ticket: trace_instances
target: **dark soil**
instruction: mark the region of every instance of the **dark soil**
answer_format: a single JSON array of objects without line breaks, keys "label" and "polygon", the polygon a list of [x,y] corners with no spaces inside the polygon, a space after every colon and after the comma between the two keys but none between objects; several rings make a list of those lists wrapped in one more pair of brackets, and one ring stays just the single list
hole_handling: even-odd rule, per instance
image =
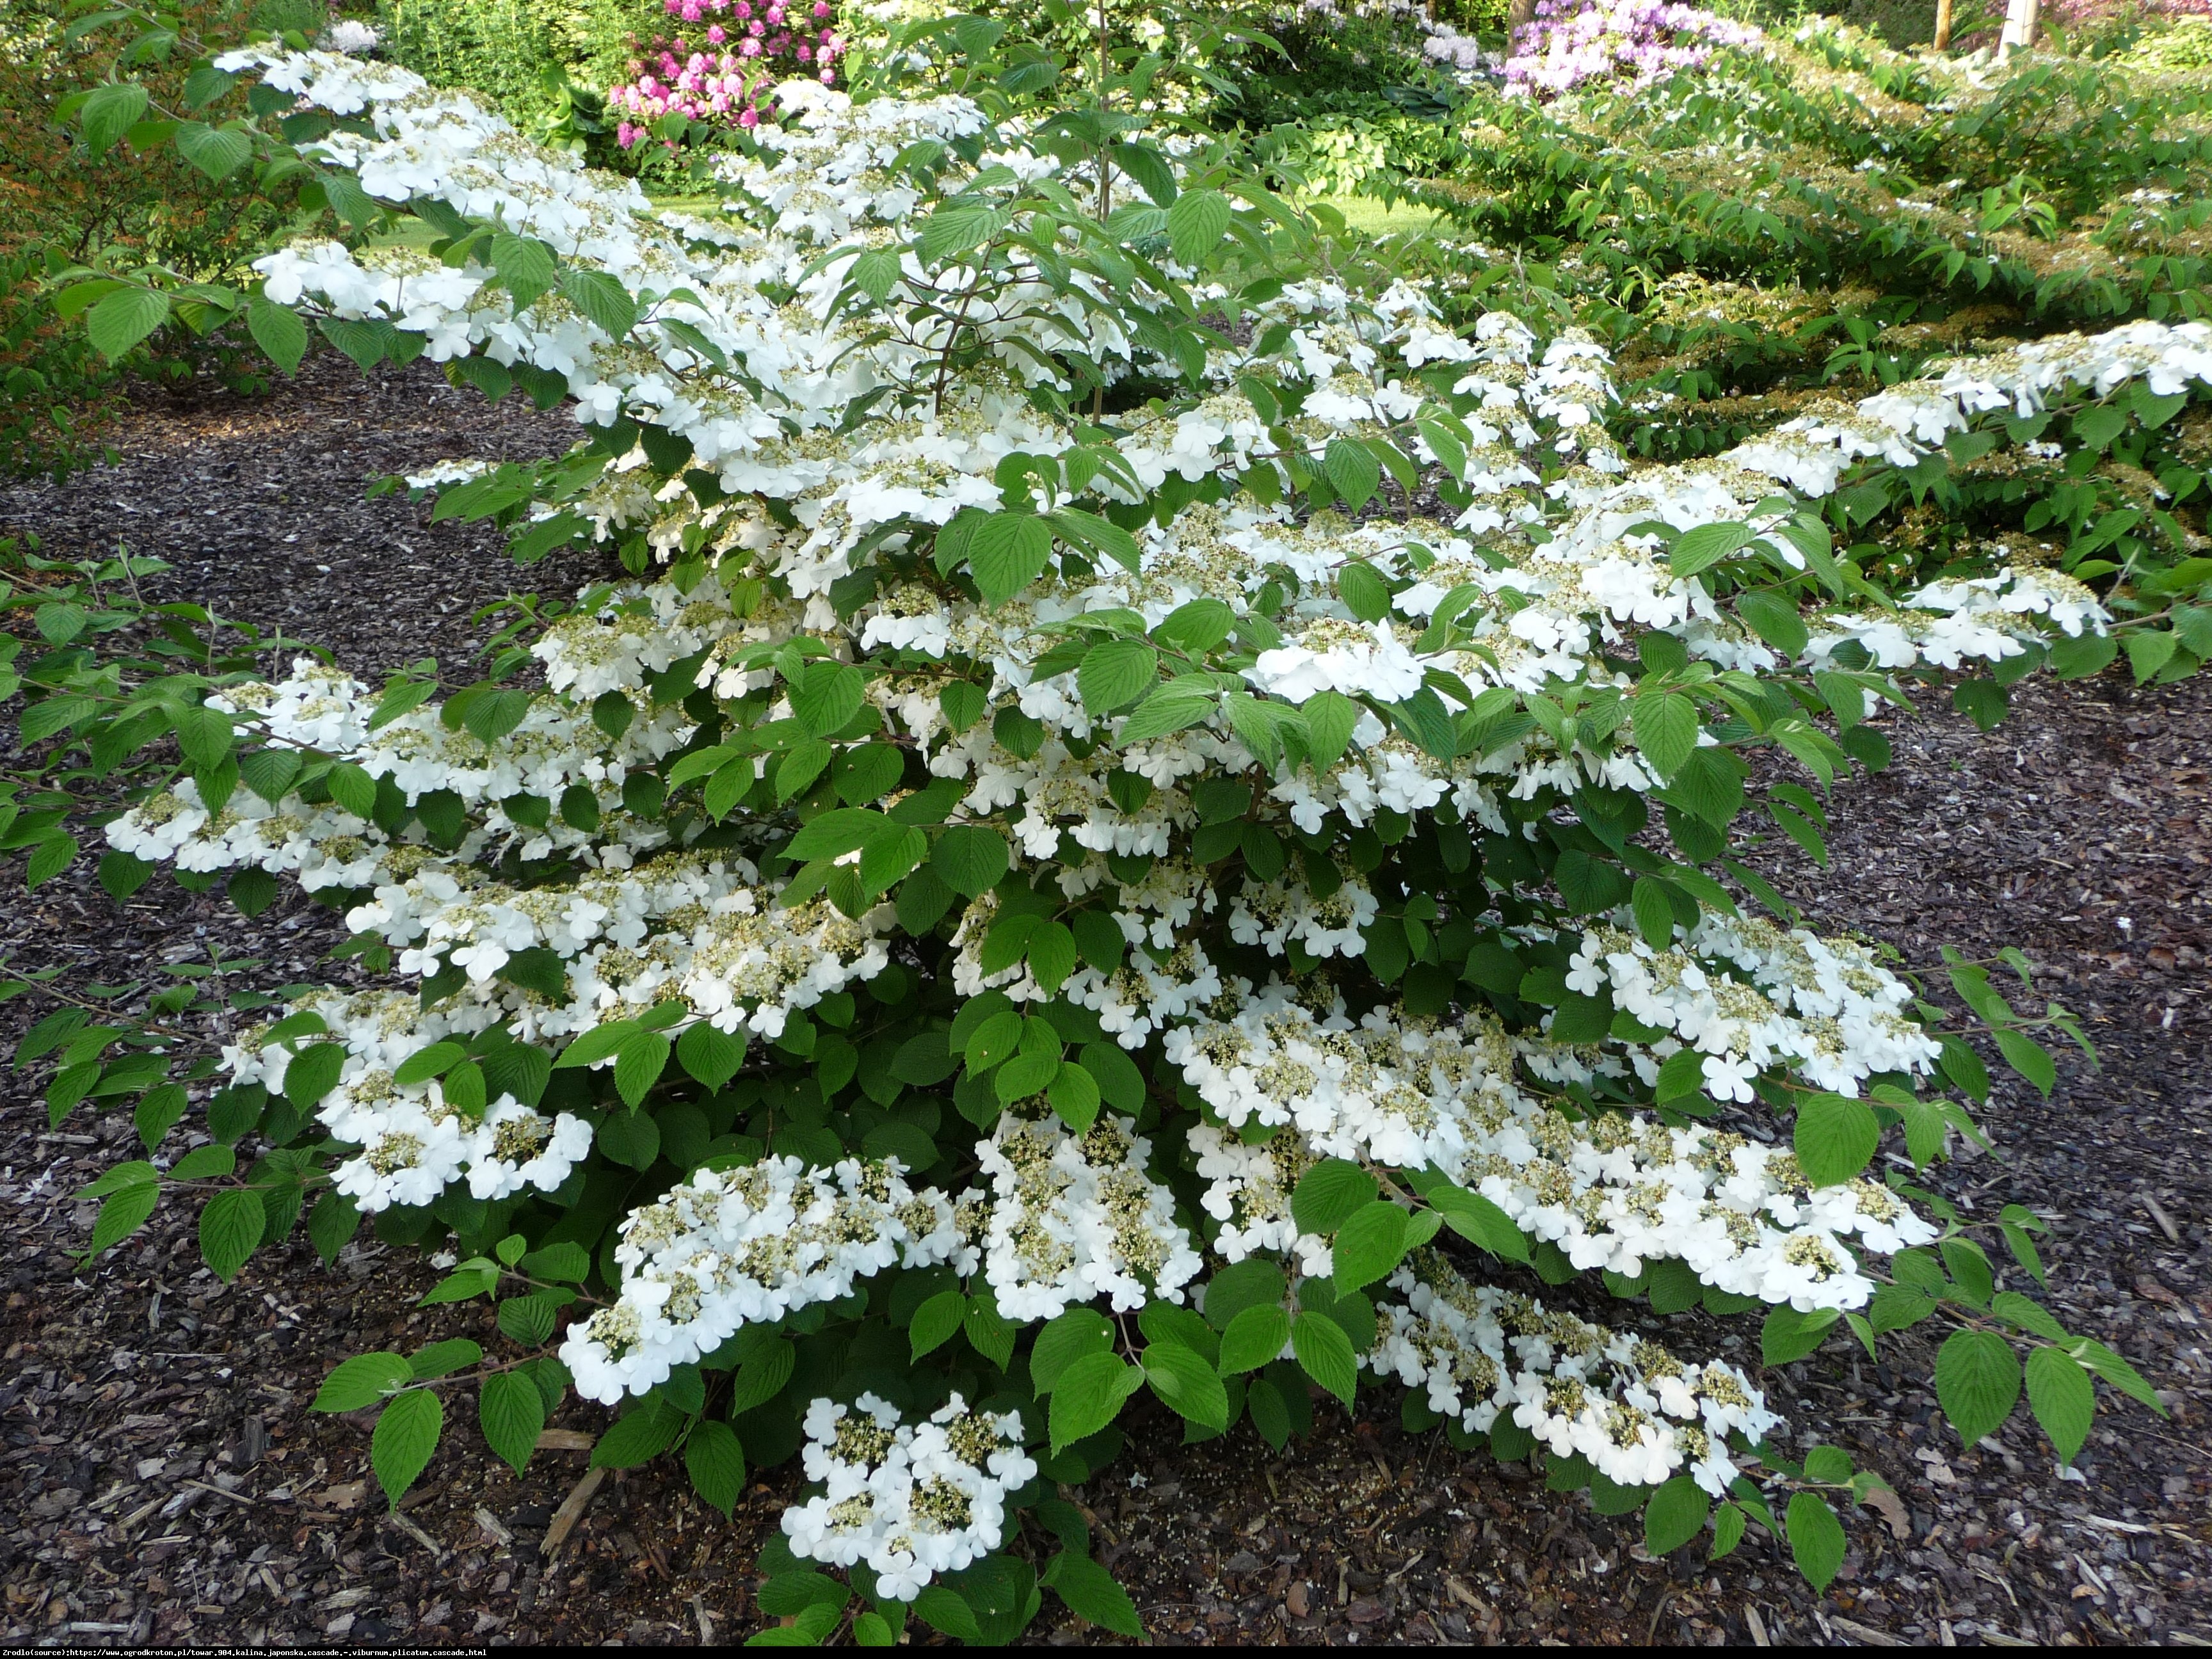
[{"label": "dark soil", "polygon": [[[1925,1326],[1872,1365],[1844,1336],[1763,1380],[1802,1445],[1830,1441],[1894,1484],[1905,1512],[1848,1516],[1851,1552],[1830,1594],[1816,1599],[1761,1533],[1710,1565],[1700,1545],[1654,1562],[1638,1525],[1545,1491],[1540,1470],[1454,1453],[1437,1435],[1407,1436],[1382,1392],[1356,1424],[1324,1407],[1314,1440],[1276,1458],[1243,1427],[1224,1445],[1182,1449],[1173,1420],[1139,1413],[1132,1452],[1077,1498],[1156,1637],[1212,1641],[1861,1642],[1887,1645],[2183,1641],[2212,1638],[2212,1371],[2203,1338],[2212,1315],[2212,1079],[2186,1057],[2212,1053],[2212,683],[2136,690],[2111,679],[2021,689],[2013,717],[1986,736],[1946,710],[1892,721],[1893,769],[1838,790],[1829,871],[1780,842],[1758,861],[1822,923],[1892,939],[1941,988],[1940,945],[1981,958],[2017,943],[2037,967],[2024,1012],[2054,996],[2087,1022],[2101,1066],[2068,1051],[2051,1101],[2008,1077],[1983,1118],[1998,1150],[1942,1167],[1934,1183],[1977,1214],[2020,1200],[2050,1219],[2051,1301],[2063,1321],[2127,1353],[2161,1392],[2170,1419],[2109,1395],[2074,1479],[2023,1415],[1972,1449],[1935,1413]],[[189,1206],[172,1203],[123,1249],[79,1269],[94,1208],[72,1194],[136,1146],[127,1121],[80,1112],[49,1133],[36,1075],[9,1075],[1,1109],[0,1641],[76,1644],[732,1641],[759,1627],[750,1564],[793,1485],[787,1471],[755,1480],[729,1522],[701,1507],[679,1469],[658,1466],[608,1478],[551,1561],[540,1543],[588,1462],[579,1449],[543,1450],[520,1479],[484,1451],[465,1399],[452,1401],[447,1444],[399,1516],[387,1517],[367,1468],[367,1425],[305,1410],[329,1365],[349,1353],[483,1331],[476,1313],[412,1307],[434,1274],[420,1259],[358,1241],[326,1272],[303,1241],[259,1256],[227,1288],[199,1267]],[[517,574],[488,532],[428,525],[403,498],[362,499],[369,478],[455,454],[543,454],[568,441],[564,420],[453,392],[423,371],[361,380],[327,371],[264,402],[158,409],[114,435],[123,460],[67,483],[0,489],[0,529],[35,530],[51,552],[131,546],[175,564],[162,589],[325,644],[364,678],[430,653],[457,679],[489,628],[470,616],[516,584],[560,595],[602,572],[554,564]],[[118,908],[81,872],[7,902],[0,945],[15,962],[119,984],[219,950],[264,985],[329,977],[330,916],[292,894],[254,921],[159,880]],[[1756,1359],[1756,1324],[1642,1315],[1674,1343]],[[1044,1640],[1097,1639],[1049,1597]],[[573,1403],[555,1425],[582,1447],[605,1416]],[[0,1040],[42,1012],[29,998],[0,1007]]]}]

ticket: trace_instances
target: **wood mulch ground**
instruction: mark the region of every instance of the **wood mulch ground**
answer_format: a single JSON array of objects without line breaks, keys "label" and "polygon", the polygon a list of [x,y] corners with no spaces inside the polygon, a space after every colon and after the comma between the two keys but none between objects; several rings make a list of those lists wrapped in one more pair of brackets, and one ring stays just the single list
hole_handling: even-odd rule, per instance
[{"label": "wood mulch ground", "polygon": [[[1132,1452],[1077,1497],[1093,1517],[1097,1544],[1160,1638],[1224,1642],[1529,1640],[1916,1645],[2204,1641],[2212,1637],[2212,1367],[2205,1349],[2212,1309],[2212,683],[2138,690],[2114,679],[2022,690],[2014,717],[1986,736],[1946,710],[1892,721],[1893,769],[1838,791],[1832,867],[1818,872],[1786,842],[1758,854],[1771,875],[1824,922],[1894,940],[1923,969],[1948,943],[1980,957],[2016,943],[2035,960],[2039,987],[2087,1020],[2102,1064],[2065,1054],[2051,1101],[2008,1081],[1984,1117],[1998,1151],[1945,1167],[1936,1183],[1977,1212],[2018,1200],[2050,1218],[2052,1297],[2063,1319],[2127,1352],[2162,1393],[2172,1419],[2110,1398],[2076,1470],[2064,1473],[2023,1418],[1970,1449],[1934,1413],[1929,1343],[1908,1339],[1878,1368],[1843,1340],[1763,1379],[1796,1435],[1839,1444],[1893,1483],[1905,1514],[1848,1517],[1851,1552],[1830,1595],[1816,1599],[1759,1534],[1717,1565],[1696,1548],[1651,1561],[1638,1527],[1545,1492],[1540,1470],[1454,1453],[1437,1436],[1406,1436],[1382,1395],[1357,1423],[1324,1407],[1315,1439],[1279,1459],[1243,1428],[1227,1445],[1182,1449],[1173,1422],[1139,1414]],[[365,1425],[305,1410],[327,1366],[348,1353],[477,1330],[468,1312],[412,1308],[432,1269],[358,1241],[326,1272],[303,1242],[259,1257],[228,1288],[198,1267],[191,1214],[173,1204],[121,1250],[79,1267],[94,1208],[72,1194],[136,1144],[127,1121],[81,1111],[50,1133],[33,1078],[0,1074],[0,1641],[75,1644],[732,1641],[758,1627],[750,1563],[793,1485],[785,1474],[756,1480],[729,1522],[698,1505],[679,1471],[657,1467],[608,1478],[551,1560],[540,1544],[587,1463],[579,1449],[547,1449],[520,1479],[483,1450],[464,1401],[427,1480],[391,1517],[368,1478]],[[364,677],[432,653],[457,678],[486,630],[470,613],[517,584],[564,593],[594,573],[574,563],[516,574],[489,538],[362,494],[368,478],[448,456],[541,453],[567,441],[562,418],[483,404],[421,371],[360,379],[323,368],[266,401],[159,409],[116,434],[119,465],[0,491],[0,532],[35,530],[52,552],[130,546],[173,562],[161,589],[325,643]],[[313,979],[334,929],[294,892],[255,921],[158,880],[119,909],[82,872],[27,895],[8,876],[0,945],[15,961],[120,983],[221,951],[265,986]],[[1755,1325],[1645,1317],[1677,1345],[1757,1359]],[[1097,1639],[1049,1597],[1042,1640]],[[573,1403],[555,1425],[581,1447],[604,1418]],[[28,999],[0,1007],[0,1041],[40,1012]]]}]

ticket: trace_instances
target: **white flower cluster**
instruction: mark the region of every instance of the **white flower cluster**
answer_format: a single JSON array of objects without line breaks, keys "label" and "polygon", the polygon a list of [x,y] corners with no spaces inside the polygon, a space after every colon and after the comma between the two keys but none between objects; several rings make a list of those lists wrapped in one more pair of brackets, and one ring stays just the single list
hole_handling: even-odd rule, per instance
[{"label": "white flower cluster", "polygon": [[[1790,1154],[1733,1133],[1610,1112],[1579,1123],[1543,1103],[1517,1079],[1528,1053],[1492,1018],[1470,1013],[1458,1031],[1372,1013],[1356,1024],[1340,1011],[1318,1014],[1279,987],[1250,1000],[1232,1019],[1194,1024],[1170,1033],[1164,1052],[1225,1129],[1209,1122],[1190,1131],[1207,1213],[1221,1224],[1212,1248],[1228,1261],[1261,1251],[1292,1252],[1308,1273],[1333,1270],[1329,1243],[1297,1228],[1289,1202],[1300,1175],[1319,1158],[1334,1157],[1396,1168],[1432,1167],[1495,1204],[1524,1232],[1556,1244],[1577,1268],[1638,1276],[1650,1261],[1680,1258],[1707,1285],[1798,1309],[1863,1307],[1875,1289],[1844,1240],[1884,1254],[1933,1239],[1937,1231],[1881,1185],[1863,1179],[1814,1188]],[[1257,1145],[1241,1138],[1248,1128],[1278,1131]]]},{"label": "white flower cluster", "polygon": [[[1013,863],[1110,915],[1128,948],[1115,969],[1081,963],[1050,993],[1028,960],[984,971],[1000,895],[969,904],[952,939],[951,990],[1072,1001],[1129,1049],[1157,1039],[1208,1115],[1190,1137],[1219,1259],[1273,1250],[1327,1273],[1330,1246],[1297,1228],[1289,1194],[1318,1157],[1442,1171],[1587,1270],[1680,1259],[1708,1285],[1803,1309],[1861,1307],[1872,1291],[1858,1258],[1932,1238],[1931,1226],[1871,1182],[1813,1188],[1790,1154],[1743,1136],[1621,1114],[1570,1115],[1546,1085],[1650,1082],[1674,1054],[1695,1053],[1708,1093],[1739,1103],[1777,1073],[1852,1095],[1877,1073],[1927,1073],[1936,1055],[1902,984],[1856,945],[1708,912],[1657,949],[1622,911],[1588,929],[1569,976],[1662,1036],[1574,1046],[1474,1014],[1455,1030],[1242,978],[1256,949],[1297,972],[1365,954],[1380,890],[1324,856],[1324,835],[1431,814],[1516,835],[1508,810],[1551,791],[1656,787],[1627,724],[1534,722],[1530,697],[1631,687],[1618,662],[1642,630],[1670,632],[1698,659],[1759,673],[1784,665],[1638,526],[1748,522],[1795,563],[1774,484],[1821,496],[1863,456],[1908,459],[1980,413],[2141,378],[2155,391],[2206,381],[2212,328],[2145,324],[1963,365],[1790,426],[1715,461],[1630,471],[1601,436],[1612,386],[1601,349],[1491,313],[1462,338],[1419,291],[1303,281],[1240,310],[1239,343],[1205,349],[1202,398],[1079,422],[1031,393],[1164,368],[1136,301],[1019,266],[984,289],[904,250],[883,306],[839,307],[859,257],[908,243],[949,192],[984,213],[1064,168],[957,98],[867,102],[797,82],[715,218],[654,213],[639,190],[527,142],[473,100],[355,58],[253,52],[225,62],[365,126],[316,147],[385,202],[439,202],[551,244],[568,268],[653,298],[631,331],[589,282],[563,283],[519,308],[495,270],[398,248],[302,245],[261,263],[270,299],[418,335],[436,361],[471,354],[561,377],[587,426],[635,419],[686,447],[690,489],[633,446],[568,510],[605,539],[639,536],[672,569],[559,618],[533,647],[550,689],[490,743],[426,706],[372,732],[367,689],[313,663],[218,702],[270,745],[356,764],[379,789],[375,811],[240,790],[215,811],[190,779],[114,822],[114,847],[197,871],[256,866],[349,895],[349,925],[398,950],[402,972],[461,981],[428,1012],[403,995],[310,1000],[324,1029],[227,1050],[234,1077],[282,1089],[292,1042],[335,1040],[346,1056],[321,1118],[358,1152],[337,1176],[365,1208],[426,1202],[460,1179],[486,1199],[561,1186],[591,1146],[588,1125],[444,1078],[401,1087],[392,1075],[427,1043],[494,1031],[548,1047],[620,1018],[782,1037],[799,1012],[890,967],[894,905],[781,901],[776,815],[731,808],[862,771],[892,781],[848,805],[894,808],[927,770],[924,823],[1003,830]],[[589,1398],[645,1392],[753,1324],[842,1297],[887,1267],[944,1266],[983,1279],[1010,1320],[1182,1298],[1205,1265],[1133,1119],[1106,1112],[1085,1133],[1015,1110],[977,1146],[978,1181],[961,1196],[910,1186],[893,1161],[702,1170],[623,1224],[618,1300],[572,1328],[561,1354]],[[1502,1412],[1618,1480],[1727,1479],[1724,1437],[1772,1422],[1738,1373],[1669,1358],[1424,1265],[1400,1277],[1372,1363],[1480,1427]],[[916,1425],[865,1395],[858,1409],[816,1401],[807,1468],[827,1490],[785,1517],[795,1550],[835,1565],[866,1562],[903,1598],[999,1543],[1006,1496],[1033,1477],[1018,1422],[951,1407]],[[1900,607],[1817,612],[1802,665],[1826,666],[1850,641],[1885,670],[1995,659],[2107,621],[2087,590],[2045,571],[1938,583]],[[1056,535],[1039,574],[1012,598],[984,605],[922,556],[963,512],[1120,507],[1251,483],[1140,524],[1131,567]],[[1397,442],[1471,495],[1453,524],[1296,510],[1274,490],[1346,440]],[[1133,741],[1128,704],[1096,705],[1066,641],[1138,631],[1233,640],[1233,672],[1183,662],[1182,726]],[[721,834],[672,846],[660,804],[670,762],[703,738],[663,678],[678,665],[722,707]],[[826,740],[799,715],[801,660],[862,686],[851,724]],[[1191,836],[1239,818],[1254,877],[1218,895]],[[1340,756],[1309,743],[1334,697],[1358,699]],[[981,364],[944,374],[958,294]],[[933,188],[906,164],[921,144],[948,158]],[[466,465],[418,475],[433,488],[478,475]]]},{"label": "white flower cluster", "polygon": [[333,1185],[368,1214],[397,1205],[427,1206],[449,1186],[464,1180],[475,1198],[496,1200],[528,1189],[551,1191],[562,1186],[592,1147],[591,1126],[568,1113],[541,1114],[507,1094],[464,1103],[450,1097],[439,1079],[401,1085],[392,1074],[418,1050],[442,1039],[466,1042],[498,1022],[491,1010],[448,1005],[426,1013],[410,993],[327,994],[301,1000],[289,1016],[296,1036],[276,1042],[252,1032],[222,1050],[223,1062],[236,1085],[259,1083],[281,1092],[297,1045],[329,1039],[345,1051],[338,1081],[317,1105],[317,1117],[339,1141],[361,1149],[332,1168]]},{"label": "white flower cluster", "polygon": [[1687,1367],[1660,1345],[1595,1325],[1513,1292],[1469,1284],[1435,1252],[1421,1252],[1389,1280],[1406,1301],[1378,1305],[1378,1340],[1361,1364],[1423,1393],[1428,1406],[1474,1431],[1487,1431],[1502,1418],[1528,1431],[1556,1455],[1583,1456],[1598,1474],[1624,1486],[1655,1485],[1686,1472],[1710,1494],[1723,1496],[1736,1474],[1727,1437],[1739,1431],[1756,1444],[1780,1421],[1742,1372],[1722,1361]]},{"label": "white flower cluster", "polygon": [[1051,1319],[1068,1308],[1105,1297],[1115,1311],[1133,1310],[1157,1298],[1178,1303],[1203,1264],[1176,1216],[1174,1195],[1146,1173],[1152,1146],[1127,1117],[1103,1112],[1087,1133],[1077,1136],[1055,1120],[1036,1121],[1007,1114],[977,1152],[981,1171],[992,1183],[981,1255],[1000,1314],[1017,1322]]},{"label": "white flower cluster", "polygon": [[1633,930],[1633,915],[1624,907],[1606,923],[1590,928],[1569,963],[1568,988],[1589,997],[1609,989],[1615,1003],[1645,1025],[1674,1033],[1680,1041],[1656,1042],[1649,1051],[1655,1063],[1685,1046],[1702,1054],[1705,1091],[1717,1099],[1743,1103],[1753,1099],[1752,1079],[1773,1066],[1787,1066],[1816,1087],[1856,1097],[1864,1079],[1883,1072],[1932,1073],[1941,1045],[1908,1015],[1912,989],[1853,941],[1782,927],[1756,917],[1704,910],[1695,929],[1675,928],[1680,943],[1660,951]]},{"label": "white flower cluster", "polygon": [[631,1212],[616,1253],[623,1274],[617,1302],[572,1327],[559,1352],[582,1396],[611,1404],[665,1382],[672,1367],[708,1356],[746,1324],[772,1322],[797,1309],[843,1297],[858,1280],[891,1267],[953,1264],[964,1273],[976,1265],[951,1202],[934,1188],[909,1188],[897,1162],[847,1159],[830,1170],[808,1169],[795,1157],[770,1157],[748,1167],[701,1170],[657,1202]]},{"label": "white flower cluster", "polygon": [[850,1407],[823,1397],[813,1400],[805,1419],[804,1471],[823,1491],[786,1510],[781,1524],[794,1554],[842,1568],[864,1563],[876,1574],[880,1595],[912,1602],[935,1576],[961,1571],[998,1547],[1006,1531],[1006,1500],[1036,1478],[1038,1466],[1023,1449],[1020,1415],[971,1409],[958,1394],[921,1423],[907,1424],[896,1407],[866,1392]]}]

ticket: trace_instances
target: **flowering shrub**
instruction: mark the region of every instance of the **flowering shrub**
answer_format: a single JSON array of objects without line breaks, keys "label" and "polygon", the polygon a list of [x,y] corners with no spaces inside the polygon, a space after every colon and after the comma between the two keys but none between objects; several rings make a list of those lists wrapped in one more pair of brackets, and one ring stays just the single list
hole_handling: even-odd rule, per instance
[{"label": "flowering shrub", "polygon": [[[2158,1407],[2124,1359],[2045,1310],[2030,1212],[1960,1212],[1916,1181],[1989,1091],[1984,1062],[1881,948],[1820,933],[1731,853],[1730,826],[1749,810],[1822,856],[1823,800],[1797,781],[1754,787],[1747,753],[1772,749],[1820,785],[1887,756],[1867,710],[1947,670],[2004,674],[2165,631],[2117,622],[2078,580],[2009,561],[1892,597],[1837,554],[1852,468],[2006,442],[2045,405],[2212,390],[2212,327],[2143,323],[1959,364],[1785,426],[1710,465],[1632,467],[1607,434],[1607,354],[1494,311],[1455,331],[1417,285],[1353,278],[1229,146],[1093,106],[1017,120],[996,88],[992,33],[970,29],[963,86],[859,102],[811,81],[776,90],[787,119],[722,166],[727,213],[677,216],[401,70],[264,43],[207,64],[255,109],[319,124],[304,162],[343,215],[264,258],[242,309],[273,359],[296,366],[313,330],[362,362],[427,356],[490,393],[574,399],[584,441],[544,466],[452,465],[417,477],[441,514],[501,520],[525,558],[578,539],[611,545],[634,575],[518,624],[483,680],[450,696],[404,673],[378,691],[308,655],[272,682],[171,605],[173,655],[95,647],[133,617],[106,583],[44,604],[9,672],[55,788],[9,807],[36,883],[70,865],[80,755],[112,791],[100,879],[124,895],[163,866],[256,908],[287,878],[344,911],[371,990],[312,992],[235,1034],[196,1148],[164,1151],[189,1103],[159,1032],[52,1015],[23,1051],[56,1058],[50,1109],[134,1095],[148,1155],[101,1177],[94,1253],[130,1234],[171,1185],[212,1184],[202,1247],[226,1278],[298,1224],[333,1259],[360,1225],[459,1258],[427,1301],[488,1303],[485,1334],[338,1364],[317,1406],[379,1411],[369,1459],[393,1503],[427,1467],[462,1388],[492,1449],[519,1468],[568,1389],[618,1409],[594,1461],[634,1464],[679,1447],[702,1496],[727,1510],[751,1468],[802,1460],[761,1602],[805,1638],[889,1642],[908,1613],[964,1640],[1010,1640],[1053,1592],[1109,1629],[1139,1625],[1056,1488],[1113,1460],[1125,1402],[1147,1390],[1204,1440],[1243,1423],[1278,1449],[1311,1426],[1313,1398],[1401,1389],[1405,1420],[1514,1458],[1543,1447],[1555,1485],[1644,1515],[1654,1549],[1770,1533],[1824,1586],[1845,1548],[1835,1509],[1881,1485],[1829,1446],[1795,1460],[1754,1378],[1719,1358],[1612,1332],[1533,1293],[1588,1273],[1659,1311],[1762,1310],[1768,1363],[1940,1320],[1937,1395],[1969,1444],[2028,1401],[2063,1459],[2084,1442],[2097,1378]],[[1947,971],[2008,1061],[2047,1091],[2062,1007],[2023,1016],[1979,963]],[[118,350],[167,297],[154,276],[70,289],[96,343]],[[119,81],[83,106],[88,128],[137,118],[144,94]]]},{"label": "flowering shrub", "polygon": [[1705,64],[1717,49],[1755,47],[1765,37],[1758,27],[1729,19],[1679,0],[1536,0],[1533,21],[1516,32],[1504,73],[1505,89],[1511,94],[1553,97],[1589,82],[1626,82],[1635,87]]},{"label": "flowering shrub", "polygon": [[620,112],[617,141],[626,149],[647,137],[657,121],[671,114],[712,125],[750,130],[761,120],[761,102],[775,85],[793,74],[809,76],[825,86],[836,84],[835,63],[844,50],[832,26],[829,0],[774,0],[757,6],[754,0],[664,0],[666,15],[686,24],[705,26],[691,40],[656,37],[644,56],[631,64],[632,80],[608,89],[609,106]]}]

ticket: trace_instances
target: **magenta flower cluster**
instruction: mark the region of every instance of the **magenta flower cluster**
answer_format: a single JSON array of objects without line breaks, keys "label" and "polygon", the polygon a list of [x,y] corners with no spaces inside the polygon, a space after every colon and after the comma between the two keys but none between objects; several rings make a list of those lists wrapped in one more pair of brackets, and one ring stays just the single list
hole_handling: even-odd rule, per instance
[{"label": "magenta flower cluster", "polygon": [[1504,90],[1510,94],[1549,98],[1592,81],[1620,81],[1638,86],[1705,63],[1716,48],[1756,46],[1765,37],[1759,29],[1690,4],[1659,0],[1538,0],[1533,21],[1516,32],[1504,70]]},{"label": "magenta flower cluster", "polygon": [[684,24],[706,26],[694,36],[656,39],[630,66],[630,80],[609,89],[607,102],[618,117],[617,142],[625,149],[651,136],[651,124],[671,113],[726,126],[752,129],[764,118],[763,104],[777,83],[805,76],[835,85],[836,64],[846,47],[834,30],[830,0],[664,0],[665,14]]}]

